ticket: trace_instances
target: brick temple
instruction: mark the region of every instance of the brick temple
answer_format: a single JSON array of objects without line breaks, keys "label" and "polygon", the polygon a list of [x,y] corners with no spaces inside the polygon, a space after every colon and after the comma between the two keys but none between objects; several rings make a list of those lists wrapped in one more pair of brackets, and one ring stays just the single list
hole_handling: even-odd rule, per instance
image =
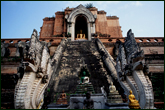
[{"label": "brick temple", "polygon": [[[124,42],[126,37],[123,37],[121,27],[119,23],[119,17],[115,16],[106,16],[106,12],[102,10],[99,10],[95,7],[90,8],[86,8],[82,5],[80,5],[75,8],[67,8],[63,11],[59,11],[55,12],[55,17],[45,17],[43,20],[43,25],[40,27],[40,31],[38,36],[40,41],[51,42],[51,46],[49,47],[50,51],[50,56],[52,56],[63,38],[69,38],[73,41],[80,40],[86,40],[90,41],[94,38],[99,38],[101,42],[102,42],[106,49],[113,58],[116,59],[115,48],[115,43],[118,41]],[[149,66],[149,72],[148,76],[152,82],[154,94],[155,101],[155,105],[161,108],[162,102],[164,102],[163,98],[164,94],[162,94],[164,90],[164,52],[164,37],[137,37],[135,32],[135,39],[138,44],[144,52],[145,57],[145,61]],[[9,50],[9,54],[3,56],[1,52],[1,106],[2,109],[7,108],[14,108],[14,89],[16,84],[14,79],[17,72],[17,68],[20,64],[21,58],[17,56],[17,48],[16,46],[20,41],[23,42],[29,43],[30,39],[30,35],[29,38],[23,38],[1,39],[1,51],[2,52],[2,44],[9,44],[4,48]]]}]

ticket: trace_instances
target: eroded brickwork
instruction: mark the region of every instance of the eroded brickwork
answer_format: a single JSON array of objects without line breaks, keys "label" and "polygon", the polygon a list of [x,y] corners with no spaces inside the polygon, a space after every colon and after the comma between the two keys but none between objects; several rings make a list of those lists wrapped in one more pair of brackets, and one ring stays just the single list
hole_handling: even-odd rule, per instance
[{"label": "eroded brickwork", "polygon": [[43,19],[43,26],[41,27],[40,38],[41,36],[44,37],[49,37],[53,35],[54,26],[54,22],[55,18],[49,18],[47,17]]},{"label": "eroded brickwork", "polygon": [[54,26],[55,24],[54,31],[53,35],[58,35],[62,34],[64,26],[64,12],[58,12],[54,13],[56,14],[55,22]]},{"label": "eroded brickwork", "polygon": [[[61,37],[63,33],[67,34],[67,22],[65,18],[65,15],[69,15],[75,8],[66,8],[64,12],[61,12],[59,11],[55,13],[55,17],[50,17],[52,18],[45,17],[43,20],[43,26],[41,28],[40,32],[40,36],[41,38],[50,37],[56,37],[61,35]],[[104,11],[98,11],[98,9],[94,7],[93,8],[89,8],[89,9],[93,15],[96,15],[95,27],[96,33],[100,34],[101,35],[110,35],[112,37],[122,37],[121,25],[120,27],[119,22],[119,18],[115,16],[106,16],[106,12]]]}]

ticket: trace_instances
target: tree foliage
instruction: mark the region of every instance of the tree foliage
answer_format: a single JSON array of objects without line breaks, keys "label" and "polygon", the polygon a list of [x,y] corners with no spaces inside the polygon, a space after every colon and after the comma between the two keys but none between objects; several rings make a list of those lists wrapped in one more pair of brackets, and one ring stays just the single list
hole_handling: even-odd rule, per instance
[{"label": "tree foliage", "polygon": [[92,3],[89,3],[85,4],[85,7],[88,8],[92,8],[93,6],[93,4]]}]

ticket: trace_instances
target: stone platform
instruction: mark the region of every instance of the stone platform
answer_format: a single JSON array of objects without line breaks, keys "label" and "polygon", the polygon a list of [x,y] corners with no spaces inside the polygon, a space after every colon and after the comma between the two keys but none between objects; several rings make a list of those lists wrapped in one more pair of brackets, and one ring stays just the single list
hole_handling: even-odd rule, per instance
[{"label": "stone platform", "polygon": [[49,107],[46,109],[67,109],[69,105],[67,104],[58,104],[52,103],[46,106]]},{"label": "stone platform", "polygon": [[129,103],[105,103],[105,109],[129,109],[128,104]]},{"label": "stone platform", "polygon": [[91,83],[87,84],[89,83],[85,84],[81,84],[77,85],[77,88],[76,93],[78,94],[82,94],[86,92],[84,91],[87,91],[93,94],[95,93],[94,89],[92,84]]},{"label": "stone platform", "polygon": [[[71,95],[70,98],[70,109],[83,109],[83,102],[86,98],[86,95],[84,94],[78,95],[80,94],[74,94],[76,95]],[[105,107],[104,96],[101,94],[91,94],[91,99],[93,99],[94,103],[94,109],[104,109]]]}]

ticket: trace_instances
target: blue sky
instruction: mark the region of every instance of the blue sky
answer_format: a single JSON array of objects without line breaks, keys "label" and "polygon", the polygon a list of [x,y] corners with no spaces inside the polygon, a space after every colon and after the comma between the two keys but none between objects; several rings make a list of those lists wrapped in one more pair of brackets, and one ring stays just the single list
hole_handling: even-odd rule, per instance
[{"label": "blue sky", "polygon": [[88,3],[92,3],[98,10],[103,10],[107,12],[106,16],[118,16],[119,18],[119,22],[122,31],[123,37],[125,37],[128,30],[131,28],[136,38],[137,37],[164,37],[164,1],[47,1],[1,1],[1,38],[30,38],[33,30],[34,28],[37,29],[38,33],[40,32],[40,27],[42,26],[44,17],[50,17],[55,16],[55,12],[60,11],[62,11],[67,7],[73,8],[78,6],[80,4],[84,5]]}]

